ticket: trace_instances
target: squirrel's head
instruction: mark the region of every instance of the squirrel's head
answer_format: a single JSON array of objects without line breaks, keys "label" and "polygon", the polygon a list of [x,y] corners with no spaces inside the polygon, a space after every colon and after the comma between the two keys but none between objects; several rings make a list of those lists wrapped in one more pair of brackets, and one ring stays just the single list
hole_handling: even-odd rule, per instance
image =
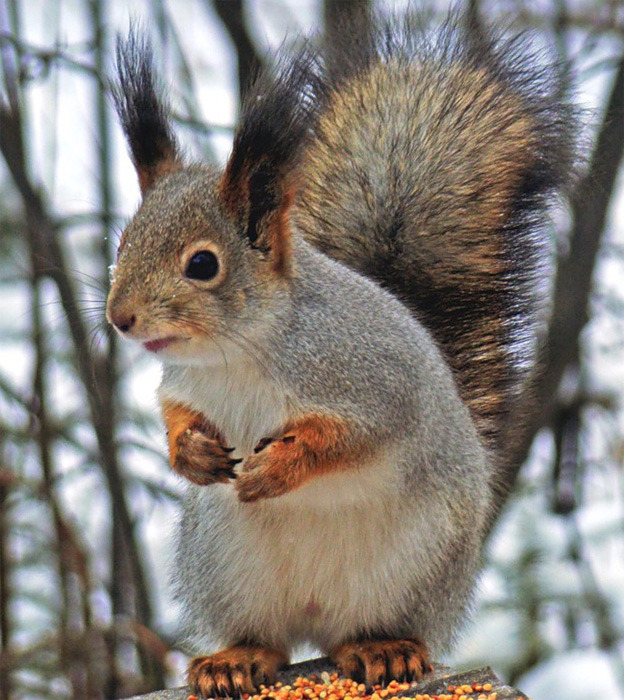
[{"label": "squirrel's head", "polygon": [[107,318],[120,334],[143,344],[145,348],[172,362],[190,363],[221,354],[225,345],[242,347],[257,328],[265,328],[279,306],[287,302],[289,280],[294,273],[291,255],[289,215],[297,183],[298,157],[310,129],[313,113],[310,91],[313,78],[312,61],[302,54],[280,71],[275,79],[261,78],[246,101],[228,162],[223,172],[211,166],[186,166],[172,131],[166,109],[156,94],[150,47],[132,35],[117,47],[120,85],[116,93],[117,107],[137,172],[143,199],[140,209],[122,234],[107,304]]}]

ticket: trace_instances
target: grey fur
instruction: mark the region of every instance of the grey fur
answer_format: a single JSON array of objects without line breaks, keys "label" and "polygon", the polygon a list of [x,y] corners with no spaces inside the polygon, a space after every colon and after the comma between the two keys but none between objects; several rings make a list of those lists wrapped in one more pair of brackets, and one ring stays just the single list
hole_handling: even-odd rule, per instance
[{"label": "grey fur", "polygon": [[[311,641],[327,652],[339,642],[362,637],[422,637],[436,654],[448,648],[469,602],[479,561],[482,530],[490,504],[487,459],[466,406],[460,400],[451,375],[428,331],[390,294],[297,239],[294,252],[296,266],[290,295],[282,304],[262,357],[300,411],[334,412],[352,419],[373,444],[392,446],[397,488],[384,507],[380,533],[402,533],[407,522],[413,536],[406,538],[414,550],[360,551],[363,570],[338,566],[344,555],[337,558],[331,550],[342,545],[332,536],[353,517],[365,519],[370,502],[363,498],[360,508],[343,507],[339,500],[319,516],[319,505],[313,502],[280,503],[281,499],[245,506],[223,496],[228,487],[188,488],[175,569],[178,595],[184,601],[188,626],[203,651],[209,638],[228,645],[244,639],[290,651],[298,642]],[[323,617],[308,624],[287,601],[288,581],[279,580],[280,570],[292,571],[308,567],[321,570],[331,567],[337,589],[354,576],[379,577],[379,590],[357,614],[342,615],[331,607]],[[257,551],[258,561],[268,568],[265,578],[259,577],[254,561],[237,561],[237,537],[250,524],[263,531],[266,551]],[[325,544],[327,556],[289,544],[293,517],[308,524]],[[275,599],[266,616],[255,617],[257,601]],[[322,592],[310,584],[309,594],[323,606]],[[179,381],[178,371],[169,369],[164,381]],[[396,567],[391,578],[384,575],[390,557]],[[392,615],[383,602],[395,595]],[[355,468],[349,477],[357,490],[358,472]],[[358,533],[353,532],[351,546],[359,548]],[[252,604],[245,607],[246,591],[252,591]],[[276,549],[273,561],[266,553]]]},{"label": "grey fur", "polygon": [[[423,40],[387,41],[385,52],[373,47],[337,77],[317,75],[311,58],[279,74],[276,84],[247,103],[224,176],[205,166],[184,167],[178,158],[156,149],[146,174],[136,162],[145,195],[142,207],[124,233],[108,305],[109,319],[126,335],[149,346],[165,339],[161,401],[205,417],[242,465],[236,480],[187,489],[173,578],[198,653],[209,643],[262,645],[287,654],[301,642],[312,642],[328,653],[349,641],[421,637],[436,655],[449,648],[469,606],[486,527],[497,504],[496,468],[503,451],[497,437],[516,383],[509,331],[520,318],[531,277],[533,242],[550,192],[560,183],[569,160],[568,137],[553,91],[542,98],[534,94],[544,78],[520,49],[508,58],[502,42],[479,41],[449,27],[436,45]],[[317,475],[285,494],[248,503],[236,496],[258,442],[280,437],[288,423],[311,414],[331,416],[348,427],[348,439],[367,450],[348,452],[334,472]],[[153,93],[149,61],[144,61],[145,80],[125,76],[124,115],[134,124]],[[188,278],[187,259],[205,249],[217,257],[219,276],[212,281]],[[157,106],[159,124],[167,124],[165,112]],[[294,182],[303,185],[294,199]]]}]

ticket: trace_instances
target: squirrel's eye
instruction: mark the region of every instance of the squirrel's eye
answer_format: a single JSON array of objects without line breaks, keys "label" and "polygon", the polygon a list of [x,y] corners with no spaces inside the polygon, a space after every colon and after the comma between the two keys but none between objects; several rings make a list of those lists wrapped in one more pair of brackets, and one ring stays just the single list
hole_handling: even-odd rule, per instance
[{"label": "squirrel's eye", "polygon": [[209,280],[214,278],[217,274],[219,270],[219,263],[215,254],[209,251],[198,251],[188,262],[185,274],[187,278],[201,280]]}]

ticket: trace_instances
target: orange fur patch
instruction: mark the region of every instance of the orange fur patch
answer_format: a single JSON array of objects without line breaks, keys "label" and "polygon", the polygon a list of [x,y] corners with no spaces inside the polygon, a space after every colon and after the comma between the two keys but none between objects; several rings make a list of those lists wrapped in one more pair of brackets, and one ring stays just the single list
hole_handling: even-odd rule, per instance
[{"label": "orange fur patch", "polygon": [[243,170],[236,179],[232,179],[230,163],[229,162],[218,184],[217,188],[219,197],[223,203],[230,211],[234,216],[239,217],[243,208],[240,204],[247,201],[249,194],[247,184],[251,173],[247,169]]},{"label": "orange fur patch", "polygon": [[335,416],[311,414],[287,424],[281,436],[273,440],[263,440],[257,446],[256,453],[244,462],[243,469],[235,484],[240,500],[250,502],[263,498],[275,497],[296,489],[315,477],[352,467],[366,451],[362,443],[353,439],[353,431],[343,418]]},{"label": "orange fur patch", "polygon": [[219,434],[216,428],[210,424],[202,414],[182,404],[168,400],[161,401],[161,408],[163,416],[167,429],[167,436],[168,440],[170,464],[173,466],[176,459],[178,447],[178,441],[181,435],[188,430],[199,430],[205,434],[215,439],[219,439]]},{"label": "orange fur patch", "polygon": [[273,220],[269,224],[268,236],[273,258],[272,263],[272,267],[276,274],[282,277],[286,277],[290,276],[292,255],[291,254],[291,230],[290,217],[291,207],[295,198],[296,188],[292,187],[291,189],[284,193],[283,202],[275,213]]},{"label": "orange fur patch", "polygon": [[141,193],[144,197],[148,190],[152,188],[157,181],[168,175],[181,170],[183,166],[182,162],[177,157],[173,151],[166,159],[162,160],[155,164],[148,167],[143,167],[135,165],[138,177]]},{"label": "orange fur patch", "polygon": [[[262,246],[270,250],[272,270],[280,277],[286,277],[290,275],[291,267],[291,236],[290,211],[295,198],[297,187],[291,186],[283,190],[281,203],[275,210],[268,213],[261,225],[265,230],[260,233],[258,241]],[[240,219],[244,214],[249,197],[249,179],[252,173],[246,168],[233,180],[228,166],[218,185],[219,197],[235,218]],[[281,181],[277,185],[284,186],[285,182]]]}]

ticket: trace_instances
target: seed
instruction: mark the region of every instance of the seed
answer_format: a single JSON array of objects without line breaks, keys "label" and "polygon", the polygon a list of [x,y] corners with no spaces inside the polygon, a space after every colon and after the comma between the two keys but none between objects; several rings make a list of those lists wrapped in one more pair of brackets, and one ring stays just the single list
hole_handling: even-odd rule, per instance
[{"label": "seed", "polygon": [[[356,682],[351,679],[340,679],[336,673],[329,674],[325,672],[319,676],[297,677],[290,686],[279,682],[269,686],[260,685],[259,692],[253,695],[243,694],[241,700],[397,700],[396,694],[414,687],[416,683],[390,681],[385,688],[378,684],[374,685],[371,691],[367,691],[365,684]],[[492,684],[476,684],[470,685],[447,686],[448,693],[436,694],[414,694],[407,700],[475,700],[474,693],[480,690],[491,690]],[[497,693],[488,694],[481,693],[477,700],[497,700]],[[189,695],[187,700],[199,700],[197,696]]]}]

